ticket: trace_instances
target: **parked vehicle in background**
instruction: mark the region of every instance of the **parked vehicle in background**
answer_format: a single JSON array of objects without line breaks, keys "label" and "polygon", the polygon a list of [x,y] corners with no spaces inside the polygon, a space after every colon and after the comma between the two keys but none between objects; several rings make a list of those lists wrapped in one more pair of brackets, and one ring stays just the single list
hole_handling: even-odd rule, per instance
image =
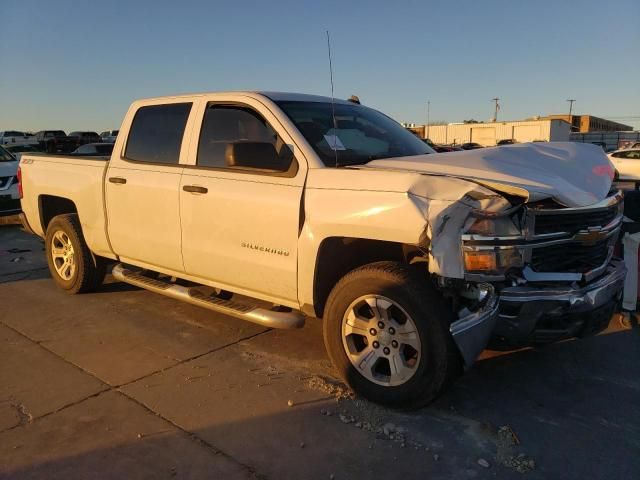
[{"label": "parked vehicle in background", "polygon": [[613,167],[600,148],[579,143],[527,144],[441,155],[389,117],[366,106],[327,97],[273,92],[225,92],[149,99],[132,103],[109,161],[89,157],[24,155],[20,164],[24,228],[44,238],[48,265],[54,282],[67,293],[90,292],[102,283],[108,262],[115,260],[113,278],[189,303],[274,328],[300,328],[306,319],[322,318],[325,345],[338,373],[361,395],[383,404],[416,407],[434,400],[465,367],[470,367],[491,338],[520,347],[593,334],[605,328],[619,302],[627,269],[611,255],[622,224],[622,193],[611,189]]},{"label": "parked vehicle in background", "polygon": [[459,147],[452,145],[447,145],[437,144],[433,143],[430,139],[422,139],[422,141],[438,153],[444,153],[456,151],[460,151],[463,149]]},{"label": "parked vehicle in background", "polygon": [[609,158],[615,167],[617,178],[621,180],[640,180],[640,148],[632,148],[628,149],[618,150],[608,154]]},{"label": "parked vehicle in background", "polygon": [[75,138],[67,136],[63,130],[44,130],[36,133],[35,136],[35,140],[42,151],[49,153],[59,153],[57,152],[67,153],[72,151],[77,148],[78,144]]},{"label": "parked vehicle in background", "polygon": [[111,155],[114,145],[113,143],[89,143],[81,146],[71,153],[73,155],[101,156],[107,156]]},{"label": "parked vehicle in background", "polygon": [[42,151],[38,146],[29,144],[16,144],[14,145],[5,145],[4,148],[12,154],[19,161],[23,153],[37,153]]},{"label": "parked vehicle in background", "polygon": [[437,144],[432,147],[437,153],[445,153],[449,152],[462,151],[463,149],[459,147],[450,145],[439,145]]},{"label": "parked vehicle in background", "polygon": [[69,137],[75,138],[78,146],[87,144],[92,143],[97,143],[101,142],[101,138],[96,132],[90,131],[74,131],[69,134]]},{"label": "parked vehicle in background", "polygon": [[12,145],[16,144],[21,145],[25,145],[35,143],[34,136],[21,131],[4,131],[0,133],[0,145]]},{"label": "parked vehicle in background", "polygon": [[18,174],[18,161],[14,156],[0,145],[0,216],[12,215],[20,212],[20,200]]},{"label": "parked vehicle in background", "polygon": [[110,130],[108,131],[102,132],[100,135],[102,142],[109,143],[114,143],[116,139],[119,132],[119,130]]},{"label": "parked vehicle in background", "polygon": [[461,146],[459,147],[464,150],[470,150],[484,148],[484,146],[478,143],[473,142],[470,142],[459,145]]},{"label": "parked vehicle in background", "polygon": [[501,139],[503,140],[499,140],[496,144],[497,146],[512,145],[518,143],[513,139]]}]

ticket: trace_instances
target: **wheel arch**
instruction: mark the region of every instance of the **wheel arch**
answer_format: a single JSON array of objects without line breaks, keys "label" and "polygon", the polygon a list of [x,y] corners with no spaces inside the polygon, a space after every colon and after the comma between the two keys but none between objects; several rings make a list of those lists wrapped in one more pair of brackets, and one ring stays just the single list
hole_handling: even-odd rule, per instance
[{"label": "wheel arch", "polygon": [[426,257],[425,253],[418,246],[397,242],[373,239],[335,236],[324,238],[319,247],[315,264],[313,290],[313,311],[316,317],[321,318],[324,312],[324,308],[328,297],[332,289],[339,280],[350,271],[367,264],[380,261],[393,261],[405,263],[409,263],[417,258]]},{"label": "wheel arch", "polygon": [[46,234],[47,227],[53,218],[59,215],[66,214],[78,214],[78,210],[76,204],[71,199],[53,195],[43,194],[38,197],[38,207],[41,227],[43,232]]}]

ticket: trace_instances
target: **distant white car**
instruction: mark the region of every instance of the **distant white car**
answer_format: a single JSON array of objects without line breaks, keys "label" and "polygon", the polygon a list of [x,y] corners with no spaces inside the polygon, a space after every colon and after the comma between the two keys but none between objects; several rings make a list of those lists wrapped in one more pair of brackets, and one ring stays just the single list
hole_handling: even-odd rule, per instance
[{"label": "distant white car", "polygon": [[0,145],[14,145],[18,144],[23,145],[27,145],[37,143],[34,136],[20,131],[0,131]]},{"label": "distant white car", "polygon": [[109,143],[115,143],[115,141],[119,132],[119,130],[108,130],[110,131],[105,131],[100,134],[100,136],[102,140],[102,142]]},{"label": "distant white car", "polygon": [[0,145],[0,216],[9,215],[19,213],[21,209],[20,205],[17,174],[18,166],[18,162],[15,157],[2,147]]},{"label": "distant white car", "polygon": [[640,180],[640,148],[628,149],[618,150],[608,154],[609,158],[613,164],[616,170],[618,178],[622,180]]}]

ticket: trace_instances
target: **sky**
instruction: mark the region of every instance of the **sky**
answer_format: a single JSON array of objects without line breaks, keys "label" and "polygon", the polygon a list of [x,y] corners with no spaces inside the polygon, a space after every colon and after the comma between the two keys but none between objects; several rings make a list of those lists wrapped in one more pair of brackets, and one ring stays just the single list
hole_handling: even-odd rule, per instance
[{"label": "sky", "polygon": [[575,98],[574,111],[614,119],[640,128],[640,0],[580,1],[558,0],[378,1],[218,1],[166,0],[144,1],[0,0],[0,129],[31,130],[52,129],[101,131],[118,127],[130,103],[138,98],[202,91],[239,90],[271,90],[331,95],[325,30],[330,30],[336,97],[345,98],[356,93],[364,104],[381,110],[399,121],[426,123],[426,102],[430,101],[431,121],[458,122],[467,119],[488,120],[493,114],[492,98],[500,97],[500,120],[512,120],[568,111],[567,99]]}]

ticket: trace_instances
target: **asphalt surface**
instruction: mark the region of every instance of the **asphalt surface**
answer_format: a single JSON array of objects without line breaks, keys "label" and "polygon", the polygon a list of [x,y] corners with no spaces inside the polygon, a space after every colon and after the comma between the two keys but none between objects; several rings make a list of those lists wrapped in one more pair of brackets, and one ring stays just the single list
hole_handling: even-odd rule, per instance
[{"label": "asphalt surface", "polygon": [[615,315],[608,330],[597,337],[500,355],[490,351],[433,406],[411,413],[386,410],[356,398],[335,379],[323,349],[320,320],[309,319],[304,329],[292,331],[270,330],[108,280],[97,293],[70,296],[57,289],[49,278],[41,241],[22,232],[15,226],[0,227],[0,478],[219,478],[318,479],[561,478],[618,479],[640,478],[640,329],[632,317],[630,326]]}]

